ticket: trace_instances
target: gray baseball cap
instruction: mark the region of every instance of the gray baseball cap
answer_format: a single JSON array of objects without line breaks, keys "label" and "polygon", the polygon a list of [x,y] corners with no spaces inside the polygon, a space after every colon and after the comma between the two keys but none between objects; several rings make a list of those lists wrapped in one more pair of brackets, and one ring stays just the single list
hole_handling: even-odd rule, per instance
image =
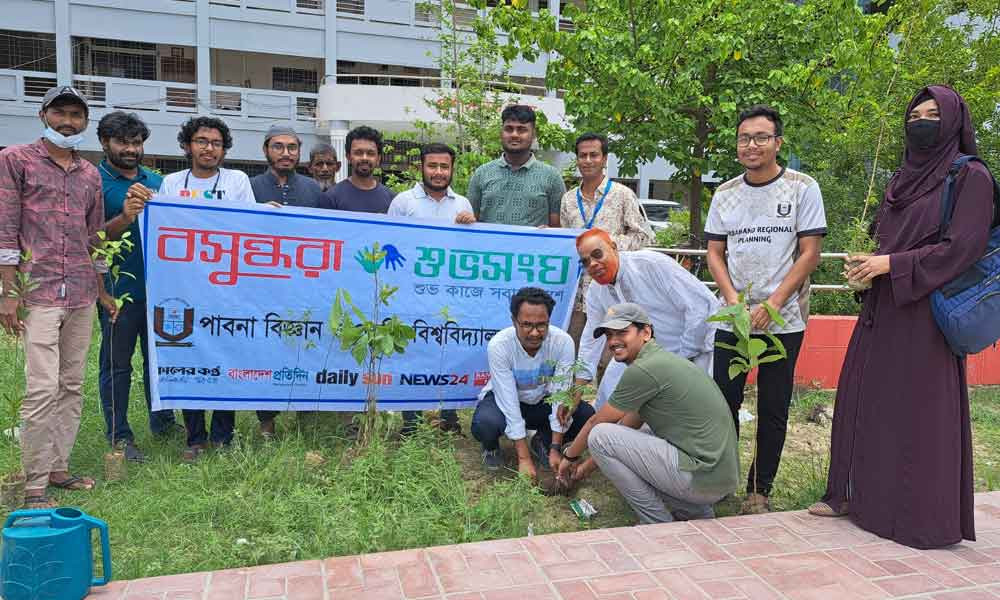
[{"label": "gray baseball cap", "polygon": [[289,135],[294,137],[301,142],[297,133],[291,126],[283,124],[273,124],[265,134],[264,143],[266,145],[272,137],[283,135]]},{"label": "gray baseball cap", "polygon": [[52,103],[58,99],[70,99],[80,104],[84,107],[86,113],[89,114],[89,106],[85,97],[76,89],[70,86],[57,86],[49,89],[45,94],[42,101],[41,110],[45,111]]},{"label": "gray baseball cap", "polygon": [[606,329],[615,330],[622,330],[634,323],[651,324],[651,320],[645,310],[637,304],[633,303],[622,303],[611,306],[608,310],[605,316],[605,320],[595,329],[593,334],[594,338],[598,338],[604,335]]}]

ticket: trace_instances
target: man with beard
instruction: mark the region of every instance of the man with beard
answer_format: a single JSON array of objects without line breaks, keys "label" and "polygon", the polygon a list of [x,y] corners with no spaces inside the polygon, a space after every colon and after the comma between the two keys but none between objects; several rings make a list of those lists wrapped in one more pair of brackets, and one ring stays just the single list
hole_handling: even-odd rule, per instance
[{"label": "man with beard", "polygon": [[360,126],[347,133],[345,145],[351,172],[349,177],[324,192],[322,208],[361,212],[386,213],[391,203],[393,196],[393,192],[377,181],[373,173],[381,163],[383,143],[381,134],[371,127]]},{"label": "man with beard", "polygon": [[[586,321],[581,339],[579,359],[585,370],[577,375],[579,384],[593,380],[606,345],[605,338],[594,333],[612,306],[624,302],[638,304],[652,319],[651,324],[655,326],[657,342],[667,351],[690,361],[708,375],[712,374],[713,345],[716,328],[706,320],[719,309],[719,302],[706,286],[669,256],[650,250],[620,252],[608,233],[598,228],[592,228],[579,236],[576,243],[581,265],[593,279],[585,293]],[[618,386],[626,366],[624,362],[612,360],[601,379],[597,395],[596,407],[601,408]],[[589,459],[577,469],[576,476],[584,476],[597,467]]]},{"label": "man with beard", "polygon": [[560,227],[560,210],[562,197],[566,190],[559,170],[536,159],[531,150],[535,135],[536,116],[532,107],[521,105],[512,105],[505,108],[501,115],[502,127],[500,136],[503,156],[481,166],[476,170],[469,182],[468,195],[478,221],[514,225]]},{"label": "man with beard", "polygon": [[[178,143],[191,162],[190,168],[167,175],[163,180],[160,189],[161,195],[189,198],[210,202],[217,200],[226,200],[256,204],[248,176],[241,171],[221,168],[227,150],[232,147],[233,142],[229,127],[219,118],[200,116],[189,119],[182,127],[178,135]],[[206,429],[204,409],[184,409],[183,413],[187,435],[187,447],[181,456],[185,462],[196,461],[208,447],[209,441],[218,448],[227,447],[233,439],[235,424],[235,410],[212,410],[210,434]]]},{"label": "man with beard", "polygon": [[341,163],[338,158],[336,150],[328,143],[318,143],[311,148],[308,167],[310,173],[313,178],[320,186],[324,192],[336,183],[336,177],[341,167]]},{"label": "man with beard", "polygon": [[265,136],[263,148],[269,167],[267,171],[251,179],[251,185],[257,203],[266,203],[276,206],[288,205],[315,208],[320,206],[322,194],[319,184],[309,177],[298,174],[295,170],[299,162],[301,147],[300,139],[294,129],[287,125],[275,124],[270,127]]},{"label": "man with beard", "polygon": [[710,376],[691,362],[662,348],[654,337],[655,326],[643,307],[633,303],[611,305],[591,336],[604,336],[616,362],[625,366],[621,380],[611,397],[581,429],[574,442],[563,446],[562,458],[557,467],[557,481],[579,480],[580,458],[584,451],[589,450],[591,458],[627,501],[643,524],[714,517],[713,505],[736,487],[739,481],[739,460],[736,431],[729,416],[726,402]]},{"label": "man with beard", "polygon": [[[475,223],[475,218],[470,203],[465,197],[455,193],[450,186],[452,179],[455,154],[453,149],[447,145],[439,143],[432,143],[422,147],[420,156],[422,177],[422,183],[415,184],[413,188],[400,193],[393,199],[388,211],[389,216],[413,217],[425,219],[433,219],[462,224]],[[458,433],[461,431],[456,411],[452,409],[441,410],[441,429]],[[404,423],[402,433],[405,435],[413,432],[420,411],[403,411]]]},{"label": "man with beard", "polygon": [[[133,356],[138,340],[143,362],[143,390],[149,414],[149,428],[155,436],[166,435],[178,428],[172,410],[152,411],[150,395],[144,264],[137,217],[145,203],[137,194],[141,189],[158,190],[163,177],[141,165],[149,129],[136,114],[114,111],[104,116],[99,122],[97,133],[106,157],[98,166],[102,180],[106,229],[109,238],[118,239],[127,231],[133,245],[131,250],[126,250],[119,265],[120,271],[132,276],[120,276],[116,281],[105,275],[105,287],[115,298],[127,294],[130,300],[124,303],[115,318],[99,306],[98,313],[102,336],[100,350],[99,388],[108,441],[114,446],[123,450],[126,460],[141,462],[145,458],[136,446],[128,418]],[[133,194],[126,200],[132,187]]]},{"label": "man with beard", "polygon": [[[0,300],[0,325],[9,335],[24,335],[26,388],[21,409],[20,445],[25,476],[26,509],[42,509],[56,506],[46,495],[47,486],[73,490],[91,490],[95,485],[94,479],[70,475],[68,462],[79,429],[83,398],[81,391],[92,328],[95,299],[114,318],[117,309],[113,300],[104,290],[101,266],[94,263],[91,252],[105,221],[99,170],[76,153],[88,121],[89,108],[83,96],[71,86],[57,86],[45,92],[38,115],[44,129],[41,139],[30,144],[9,146],[0,152],[0,282],[5,293]],[[5,292],[15,289],[18,271],[29,274],[36,286],[17,298]]]}]

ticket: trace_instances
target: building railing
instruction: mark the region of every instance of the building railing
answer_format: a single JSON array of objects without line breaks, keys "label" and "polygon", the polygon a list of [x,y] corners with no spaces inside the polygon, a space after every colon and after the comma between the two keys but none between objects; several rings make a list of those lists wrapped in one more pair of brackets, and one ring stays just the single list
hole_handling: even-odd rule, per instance
[{"label": "building railing", "polygon": [[212,85],[211,90],[211,104],[210,109],[213,113],[223,116],[234,116],[248,118],[263,118],[279,120],[299,120],[303,121],[315,119],[318,94],[301,92],[287,92]]},{"label": "building railing", "polygon": [[[214,5],[229,6],[244,9],[279,12],[308,14],[315,15],[324,15],[325,0],[210,0],[210,4]],[[364,0],[352,0],[352,2],[360,2],[363,8]],[[338,5],[344,1],[339,0]]]},{"label": "building railing", "polygon": [[[400,87],[409,87],[450,88],[449,80],[436,75],[431,76],[421,75],[375,73],[337,73],[336,78],[337,84],[354,85],[374,85]],[[545,86],[534,85],[517,82],[485,81],[484,84],[500,91],[515,93],[522,93],[534,96],[544,96],[547,90]]]},{"label": "building railing", "polygon": [[[707,250],[701,249],[665,248],[659,247],[648,247],[647,249],[665,254],[679,260],[685,257],[693,257],[691,256],[703,257],[707,257]],[[835,292],[852,291],[850,287],[846,285],[811,284],[810,289],[817,292]],[[847,253],[820,253],[820,260],[837,259],[842,260],[847,257]],[[701,281],[714,290],[717,286],[714,281]]]}]

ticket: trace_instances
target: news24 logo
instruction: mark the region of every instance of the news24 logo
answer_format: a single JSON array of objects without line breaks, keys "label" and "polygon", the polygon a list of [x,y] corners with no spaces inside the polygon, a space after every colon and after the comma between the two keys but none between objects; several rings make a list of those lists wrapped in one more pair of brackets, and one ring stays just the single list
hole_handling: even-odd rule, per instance
[{"label": "news24 logo", "polygon": [[468,374],[447,374],[443,373],[435,374],[426,374],[414,373],[412,374],[401,374],[399,380],[400,385],[421,386],[448,386],[469,385],[470,378]]}]

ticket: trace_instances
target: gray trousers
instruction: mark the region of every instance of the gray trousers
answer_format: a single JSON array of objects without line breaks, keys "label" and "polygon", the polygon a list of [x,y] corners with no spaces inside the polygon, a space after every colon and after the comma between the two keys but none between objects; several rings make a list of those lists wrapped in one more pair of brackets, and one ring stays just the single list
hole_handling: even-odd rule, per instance
[{"label": "gray trousers", "polygon": [[679,453],[676,447],[653,434],[646,424],[639,431],[620,424],[602,423],[592,429],[588,438],[588,448],[600,470],[615,486],[638,516],[640,523],[645,524],[714,517],[713,505],[724,495],[705,495],[692,489],[692,473],[678,469]]}]

